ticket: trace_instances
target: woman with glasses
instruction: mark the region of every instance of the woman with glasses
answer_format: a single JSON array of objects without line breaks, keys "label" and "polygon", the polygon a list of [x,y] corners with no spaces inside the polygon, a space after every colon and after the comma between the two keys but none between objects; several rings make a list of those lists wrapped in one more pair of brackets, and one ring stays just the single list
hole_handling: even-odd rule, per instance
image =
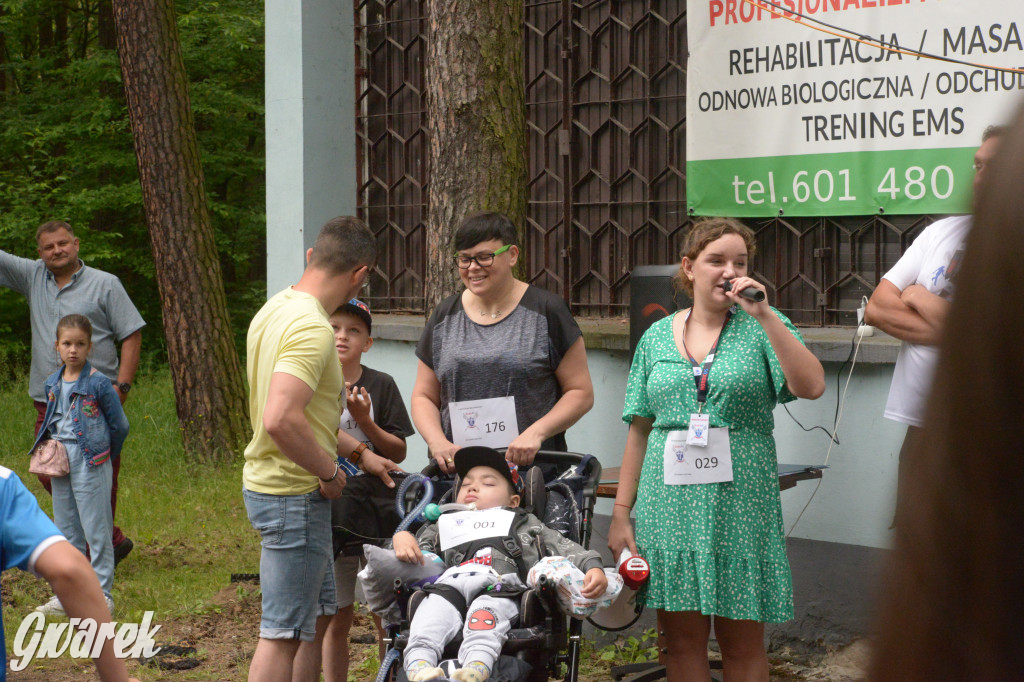
[{"label": "woman with glasses", "polygon": [[438,304],[428,320],[416,349],[419,364],[411,405],[413,421],[443,472],[454,472],[453,455],[461,447],[474,444],[507,449],[507,459],[521,466],[531,464],[538,450],[567,450],[564,432],[593,406],[593,392],[582,334],[564,301],[547,291],[516,279],[512,271],[519,257],[516,228],[506,216],[495,213],[478,213],[467,218],[454,237],[454,263],[466,288]]}]

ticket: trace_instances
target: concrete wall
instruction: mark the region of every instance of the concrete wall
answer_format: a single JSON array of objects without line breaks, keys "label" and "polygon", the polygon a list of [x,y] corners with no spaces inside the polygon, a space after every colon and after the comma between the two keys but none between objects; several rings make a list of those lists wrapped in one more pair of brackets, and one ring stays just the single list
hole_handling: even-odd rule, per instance
[{"label": "concrete wall", "polygon": [[297,281],[304,266],[304,253],[312,244],[320,228],[327,220],[340,215],[355,215],[356,206],[354,38],[354,18],[351,3],[304,0],[267,0],[265,4],[266,38],[266,72],[267,288],[270,295]]},{"label": "concrete wall", "polygon": [[[829,449],[829,438],[819,430],[803,432],[781,406],[776,410],[776,437],[780,463],[829,464],[821,482],[805,481],[782,494],[785,521],[794,538],[885,548],[889,543],[899,448],[903,437],[903,427],[881,417],[892,373],[892,365],[858,363],[851,378],[838,431],[839,444]],[[620,421],[629,356],[628,352],[588,348],[587,356],[595,389],[595,407],[566,435],[571,450],[595,454],[606,468],[620,465],[627,427]],[[408,405],[417,368],[413,343],[378,338],[363,364],[393,374]],[[788,405],[790,411],[804,426],[825,425],[830,431],[835,412],[838,363],[826,361],[827,391],[818,401],[797,401]],[[426,445],[418,435],[409,439],[409,466],[416,468],[426,463]],[[601,501],[597,512],[610,513],[611,501]],[[839,390],[847,379],[845,371]]]}]

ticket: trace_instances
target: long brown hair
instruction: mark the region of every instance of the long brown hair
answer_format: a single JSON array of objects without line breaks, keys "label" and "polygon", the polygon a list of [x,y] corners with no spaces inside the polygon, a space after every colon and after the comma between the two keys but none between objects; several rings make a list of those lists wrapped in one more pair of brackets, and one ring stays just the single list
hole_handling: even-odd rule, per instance
[{"label": "long brown hair", "polygon": [[1021,286],[1024,273],[1024,165],[1024,110],[1002,138],[999,150],[979,190],[975,222],[968,239],[954,302],[947,319],[922,439],[910,453],[901,477],[906,495],[906,514],[900,521],[879,608],[876,650],[870,677],[873,681],[1004,680],[1024,678],[1024,560],[1024,351],[1024,290]]}]

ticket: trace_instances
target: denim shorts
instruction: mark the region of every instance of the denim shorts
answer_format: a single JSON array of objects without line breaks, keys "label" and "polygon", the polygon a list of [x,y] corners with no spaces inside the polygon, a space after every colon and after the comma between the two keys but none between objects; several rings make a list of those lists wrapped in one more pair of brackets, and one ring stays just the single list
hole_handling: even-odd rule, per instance
[{"label": "denim shorts", "polygon": [[283,496],[253,492],[243,488],[243,496],[250,523],[261,535],[260,579],[262,595],[261,639],[314,640],[316,618],[321,615],[333,615],[338,611],[333,571],[330,502],[317,490],[305,495]]}]

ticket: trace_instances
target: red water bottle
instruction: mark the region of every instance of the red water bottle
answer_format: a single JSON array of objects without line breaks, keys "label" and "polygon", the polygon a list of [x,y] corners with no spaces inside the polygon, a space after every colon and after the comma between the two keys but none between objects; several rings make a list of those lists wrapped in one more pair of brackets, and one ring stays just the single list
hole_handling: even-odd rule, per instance
[{"label": "red water bottle", "polygon": [[649,564],[644,558],[632,554],[627,545],[620,554],[617,569],[625,585],[634,591],[639,589],[646,583],[649,578],[650,572]]}]

